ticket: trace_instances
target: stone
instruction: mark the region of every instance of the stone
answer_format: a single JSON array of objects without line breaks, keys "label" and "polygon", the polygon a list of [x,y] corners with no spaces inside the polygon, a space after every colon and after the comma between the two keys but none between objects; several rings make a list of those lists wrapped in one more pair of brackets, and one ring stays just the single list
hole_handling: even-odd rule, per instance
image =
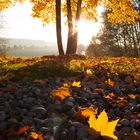
[{"label": "stone", "polygon": [[13,125],[18,124],[18,120],[15,118],[10,118],[9,120],[8,118],[8,123],[9,125]]},{"label": "stone", "polygon": [[137,97],[135,99],[137,103],[140,103],[140,95],[139,94],[135,96]]},{"label": "stone", "polygon": [[80,127],[77,131],[77,134],[78,138],[87,137],[88,135],[87,131],[87,127],[86,126],[82,126],[84,127]]},{"label": "stone", "polygon": [[65,104],[69,107],[73,107],[74,105],[74,103],[70,101],[67,101]]},{"label": "stone", "polygon": [[130,122],[130,126],[134,128],[136,124],[136,119],[132,119]]},{"label": "stone", "polygon": [[92,93],[90,96],[94,99],[100,99],[101,97],[102,96],[98,93]]},{"label": "stone", "polygon": [[37,113],[43,114],[47,113],[47,110],[43,107],[35,107],[34,106],[33,111]]},{"label": "stone", "polygon": [[49,129],[46,127],[41,127],[40,130],[40,132],[44,134],[45,132],[46,134]]},{"label": "stone", "polygon": [[6,115],[4,111],[0,111],[0,122],[4,121],[6,117]]},{"label": "stone", "polygon": [[42,126],[47,127],[45,126],[49,127],[53,127],[53,119],[52,118],[48,118],[43,120],[42,121]]},{"label": "stone", "polygon": [[121,122],[121,123],[123,126],[127,126],[130,125],[130,121],[126,119],[122,119]]},{"label": "stone", "polygon": [[7,123],[5,122],[1,122],[0,127],[0,132],[5,131],[7,128]]}]

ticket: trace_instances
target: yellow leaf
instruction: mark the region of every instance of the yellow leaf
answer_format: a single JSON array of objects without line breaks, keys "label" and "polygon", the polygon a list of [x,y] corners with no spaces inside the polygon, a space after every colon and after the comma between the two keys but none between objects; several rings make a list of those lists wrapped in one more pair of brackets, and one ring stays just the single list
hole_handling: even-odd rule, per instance
[{"label": "yellow leaf", "polygon": [[118,138],[114,135],[115,128],[119,120],[111,121],[113,122],[108,122],[108,117],[105,111],[102,111],[96,120],[95,115],[91,114],[88,122],[90,127],[91,128],[97,132],[99,132],[101,136],[104,136],[109,137],[115,140]]},{"label": "yellow leaf", "polygon": [[72,84],[72,87],[81,87],[81,82],[79,81],[76,82],[75,80]]},{"label": "yellow leaf", "polygon": [[100,131],[96,120],[95,115],[91,114],[88,122],[89,123],[89,127],[93,129],[98,132]]},{"label": "yellow leaf", "polygon": [[87,69],[86,72],[87,75],[92,75],[94,73],[89,69]]},{"label": "yellow leaf", "polygon": [[63,86],[67,88],[70,86],[66,83],[64,83]]},{"label": "yellow leaf", "polygon": [[[97,121],[98,127],[101,133],[103,131],[106,126],[108,122],[108,117],[105,111],[102,111],[98,117]],[[103,126],[103,124],[104,124],[104,125]]]},{"label": "yellow leaf", "polygon": [[113,134],[116,126],[119,120],[117,118],[117,120],[110,122],[108,122],[107,126],[105,128],[101,133],[102,136],[107,136],[112,138],[116,140],[117,140],[117,137]]}]

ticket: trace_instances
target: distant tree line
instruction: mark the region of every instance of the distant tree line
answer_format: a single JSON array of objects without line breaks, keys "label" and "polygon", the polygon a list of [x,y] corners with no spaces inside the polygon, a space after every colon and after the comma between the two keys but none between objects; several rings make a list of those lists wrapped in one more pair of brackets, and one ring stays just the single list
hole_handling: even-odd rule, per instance
[{"label": "distant tree line", "polygon": [[[7,54],[7,40],[3,38],[0,36],[0,57],[5,57]],[[0,33],[3,31],[5,27],[5,24],[3,16],[0,11]],[[2,34],[0,34],[0,35],[1,35]]]},{"label": "distant tree line", "polygon": [[[102,32],[95,38],[94,36],[91,41],[86,51],[86,54],[92,56],[113,56],[117,57],[121,56],[136,57],[140,57],[140,21],[138,20],[133,24],[122,24],[120,23],[114,26],[107,20],[107,15],[108,11],[106,10],[107,11],[103,13],[103,24],[104,24]],[[140,4],[139,6],[138,4],[139,8],[137,8],[137,9],[140,14]]]}]

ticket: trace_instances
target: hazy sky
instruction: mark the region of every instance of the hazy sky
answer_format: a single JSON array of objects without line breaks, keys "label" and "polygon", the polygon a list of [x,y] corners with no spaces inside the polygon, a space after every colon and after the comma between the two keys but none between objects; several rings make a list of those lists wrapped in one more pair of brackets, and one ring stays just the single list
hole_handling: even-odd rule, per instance
[{"label": "hazy sky", "polygon": [[[0,35],[5,37],[16,38],[35,39],[40,40],[44,40],[48,42],[56,42],[56,34],[55,25],[48,25],[44,28],[42,25],[42,23],[39,19],[35,19],[30,16],[31,14],[31,10],[32,4],[31,4],[27,2],[24,4],[16,4],[16,6],[8,9],[3,12],[4,18],[5,16],[6,26],[5,31],[3,31]],[[79,36],[79,43],[88,44],[86,43],[90,42],[92,34],[96,34],[96,33],[100,27],[100,24],[90,23],[84,20],[82,20],[79,26],[80,31]],[[67,37],[67,31],[65,26],[63,29],[63,39],[66,43]]]}]

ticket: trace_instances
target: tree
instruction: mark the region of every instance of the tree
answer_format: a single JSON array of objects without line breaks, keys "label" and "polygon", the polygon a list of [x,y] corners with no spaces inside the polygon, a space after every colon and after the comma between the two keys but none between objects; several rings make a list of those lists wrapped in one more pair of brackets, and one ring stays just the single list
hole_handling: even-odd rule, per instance
[{"label": "tree", "polygon": [[[61,3],[63,4],[62,9],[65,16],[67,15],[68,27],[68,38],[67,49],[66,53],[69,54],[75,54],[76,52],[78,41],[78,23],[81,17],[87,18],[89,20],[93,20],[97,18],[96,8],[99,4],[103,4],[109,8],[108,18],[110,22],[114,25],[118,23],[128,24],[132,24],[135,20],[139,18],[139,16],[135,10],[134,11],[133,5],[130,0],[64,0],[63,2],[56,0],[30,0],[34,5],[32,9],[33,13],[32,16],[35,17],[42,19],[42,21],[47,23],[50,22],[55,21],[57,24],[56,28],[57,32],[57,40],[59,52],[59,54],[63,54],[62,48],[61,33],[61,7]],[[0,9],[2,9],[6,8],[10,5],[12,0],[1,0],[4,1],[5,5],[0,3]],[[13,0],[14,2],[15,4],[15,0]],[[56,19],[56,15],[58,16]]]},{"label": "tree", "polygon": [[[89,55],[99,56],[99,54],[105,56],[103,55],[110,56],[126,56],[135,57],[139,57],[139,42],[138,29],[137,22],[134,24],[125,24],[121,23],[114,25],[113,25],[109,22],[107,18],[108,12],[109,12],[107,8],[106,7],[106,11],[102,14],[103,20],[103,24],[102,33],[95,38],[94,36],[86,52]],[[98,44],[96,40],[100,40],[100,43]]]},{"label": "tree", "polygon": [[[109,10],[108,18],[113,25],[114,23],[114,25],[118,23],[129,24],[133,23],[138,17],[138,16],[137,12],[133,9],[133,6],[130,0],[65,0],[63,3],[62,9],[65,16],[67,16],[68,30],[68,34],[67,49],[66,54],[75,54],[76,52],[78,40],[78,23],[81,17],[88,18],[86,19],[91,20],[96,19],[97,16],[96,9],[97,6],[102,3],[106,6],[108,6]],[[45,21],[44,19],[49,16],[50,17],[51,13],[50,15],[46,15],[46,10],[44,9],[47,9],[46,6],[44,8],[43,6],[40,13],[38,13],[38,10],[33,10],[37,18],[40,14],[42,19]],[[51,5],[50,1],[46,1],[50,3],[45,5]],[[54,17],[50,18],[47,19],[51,19]],[[42,3],[42,1],[39,2]],[[34,6],[37,4],[33,3],[35,4]],[[57,16],[57,13],[56,14]]]},{"label": "tree", "polygon": [[56,14],[57,12],[56,17],[56,29],[57,33],[56,31],[57,35],[57,41],[59,53],[60,55],[64,55],[64,52],[62,43],[62,39],[61,26],[61,0],[56,0]]}]

